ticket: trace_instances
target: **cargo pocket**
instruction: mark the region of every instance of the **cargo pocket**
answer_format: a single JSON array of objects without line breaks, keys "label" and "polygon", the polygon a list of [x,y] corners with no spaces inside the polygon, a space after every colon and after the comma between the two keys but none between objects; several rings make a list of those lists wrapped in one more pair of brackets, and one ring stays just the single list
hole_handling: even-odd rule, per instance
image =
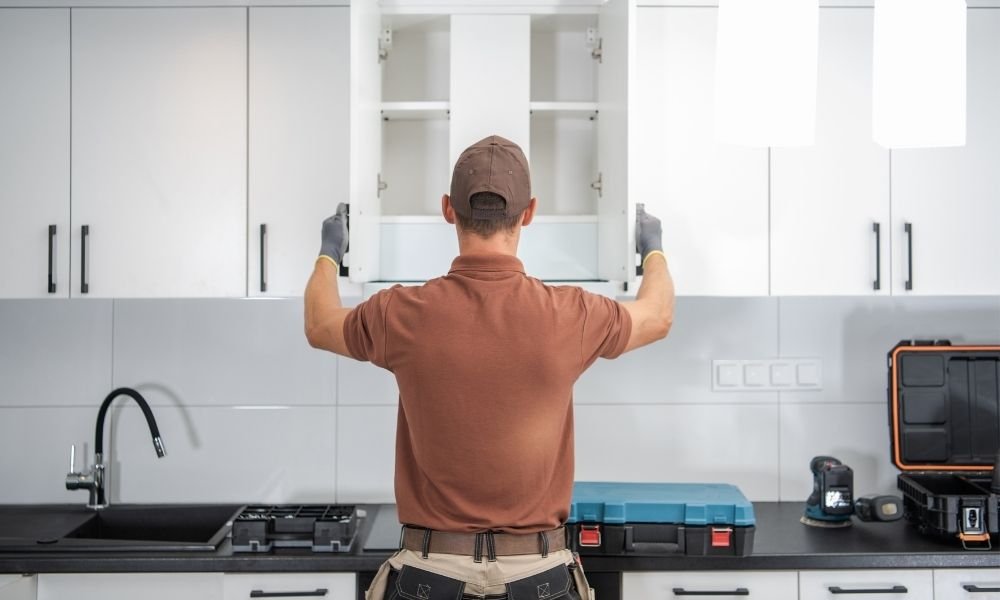
[{"label": "cargo pocket", "polygon": [[386,583],[384,600],[461,600],[464,588],[465,582],[405,565],[398,571],[394,569],[390,570]]},{"label": "cargo pocket", "polygon": [[560,565],[541,573],[514,581],[507,584],[508,600],[585,600],[589,595],[578,594],[574,580],[575,576],[570,573],[570,565]]},{"label": "cargo pocket", "polygon": [[579,559],[579,555],[574,552],[574,562],[566,565],[572,575],[580,600],[596,600],[596,597],[592,588],[591,589]]}]

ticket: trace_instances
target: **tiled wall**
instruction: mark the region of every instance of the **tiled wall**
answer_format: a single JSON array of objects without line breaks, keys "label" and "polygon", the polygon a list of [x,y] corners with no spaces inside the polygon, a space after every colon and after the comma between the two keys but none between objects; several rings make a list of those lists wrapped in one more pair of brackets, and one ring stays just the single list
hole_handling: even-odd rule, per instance
[{"label": "tiled wall", "polygon": [[[70,443],[78,446],[78,464],[91,454],[97,406],[113,386],[137,387],[153,405],[168,451],[166,459],[156,459],[140,412],[124,400],[113,410],[108,433],[114,456],[112,500],[122,502],[262,501],[391,501],[396,411],[396,387],[390,375],[369,365],[309,349],[302,333],[302,300],[146,300],[0,301],[0,482],[0,502],[84,502],[85,494],[64,490]],[[885,352],[903,338],[949,338],[956,342],[1000,342],[1000,298],[680,298],[673,330],[666,340],[612,361],[600,361],[576,384],[577,480],[724,481],[738,484],[752,500],[803,500],[811,488],[807,461],[816,454],[833,454],[854,468],[858,493],[893,492],[895,473],[889,461],[885,391]],[[711,360],[808,357],[822,360],[823,390],[804,392],[712,392]]]}]

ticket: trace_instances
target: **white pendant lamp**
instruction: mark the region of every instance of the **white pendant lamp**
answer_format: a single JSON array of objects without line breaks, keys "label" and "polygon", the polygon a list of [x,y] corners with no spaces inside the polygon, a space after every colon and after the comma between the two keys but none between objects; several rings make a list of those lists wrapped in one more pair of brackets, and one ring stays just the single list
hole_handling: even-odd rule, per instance
[{"label": "white pendant lamp", "polygon": [[876,0],[874,12],[873,137],[876,143],[889,148],[908,148],[962,146],[966,140],[966,0]]},{"label": "white pendant lamp", "polygon": [[818,47],[818,0],[719,0],[717,41],[715,93],[716,136],[719,141],[748,146],[805,146],[814,144],[816,105]]}]

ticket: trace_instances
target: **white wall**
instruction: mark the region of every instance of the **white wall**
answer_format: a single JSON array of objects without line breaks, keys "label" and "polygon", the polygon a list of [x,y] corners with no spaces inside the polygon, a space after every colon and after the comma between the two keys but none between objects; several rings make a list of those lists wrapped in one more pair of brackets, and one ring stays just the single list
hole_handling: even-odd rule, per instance
[{"label": "white wall", "polygon": [[[136,386],[154,406],[169,456],[157,461],[139,411],[123,400],[113,412],[108,433],[114,457],[113,502],[250,502],[391,501],[397,399],[393,378],[373,366],[309,349],[302,333],[302,300],[277,300],[0,301],[0,481],[0,502],[85,502],[85,494],[63,489],[70,444],[77,444],[79,456],[90,455],[97,407],[112,386]],[[1000,342],[1000,298],[680,298],[673,331],[667,340],[613,361],[600,361],[577,382],[577,480],[724,481],[738,484],[753,501],[803,500],[810,490],[808,459],[817,454],[834,454],[854,468],[858,493],[894,491],[895,473],[889,460],[885,388],[885,354],[901,338],[948,338],[956,342]],[[821,392],[712,392],[711,360],[780,358],[820,358],[823,372]]]}]

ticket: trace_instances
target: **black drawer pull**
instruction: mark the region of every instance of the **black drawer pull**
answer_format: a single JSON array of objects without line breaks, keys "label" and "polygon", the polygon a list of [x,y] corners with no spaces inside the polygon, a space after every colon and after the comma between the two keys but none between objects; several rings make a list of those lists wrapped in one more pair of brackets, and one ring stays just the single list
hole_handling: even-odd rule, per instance
[{"label": "black drawer pull", "polygon": [[57,226],[53,224],[54,225],[49,225],[48,232],[48,293],[51,294],[56,293],[56,285],[54,275],[54,248]]},{"label": "black drawer pull", "polygon": [[875,291],[879,291],[881,286],[881,262],[880,249],[881,245],[880,240],[880,223],[876,222],[873,225],[873,230],[875,234],[876,254],[875,252],[876,270],[876,275],[873,284],[873,288]]},{"label": "black drawer pull", "polygon": [[267,592],[260,590],[252,590],[250,593],[250,598],[254,598],[301,597],[324,597],[328,594],[328,590],[324,588],[319,588],[313,591],[299,591],[277,592]]},{"label": "black drawer pull", "polygon": [[89,225],[82,225],[81,230],[81,293],[85,294],[89,293],[88,271],[87,251],[89,234]]},{"label": "black drawer pull", "polygon": [[749,589],[740,587],[734,590],[728,591],[713,591],[687,590],[683,588],[673,588],[673,594],[676,596],[749,596],[750,594]]},{"label": "black drawer pull", "polygon": [[962,586],[965,591],[972,593],[1000,592],[1000,587],[980,587],[974,584],[965,584]]},{"label": "black drawer pull", "polygon": [[904,231],[907,237],[907,279],[905,282],[905,288],[908,292],[913,289],[913,240],[912,223],[904,223]]},{"label": "black drawer pull", "polygon": [[900,585],[895,585],[890,588],[870,588],[848,589],[844,589],[838,586],[832,586],[828,587],[829,592],[833,594],[903,594],[908,593],[908,589],[904,586]]},{"label": "black drawer pull", "polygon": [[267,287],[266,258],[267,224],[261,223],[259,228],[260,244],[260,292],[267,292]]}]

